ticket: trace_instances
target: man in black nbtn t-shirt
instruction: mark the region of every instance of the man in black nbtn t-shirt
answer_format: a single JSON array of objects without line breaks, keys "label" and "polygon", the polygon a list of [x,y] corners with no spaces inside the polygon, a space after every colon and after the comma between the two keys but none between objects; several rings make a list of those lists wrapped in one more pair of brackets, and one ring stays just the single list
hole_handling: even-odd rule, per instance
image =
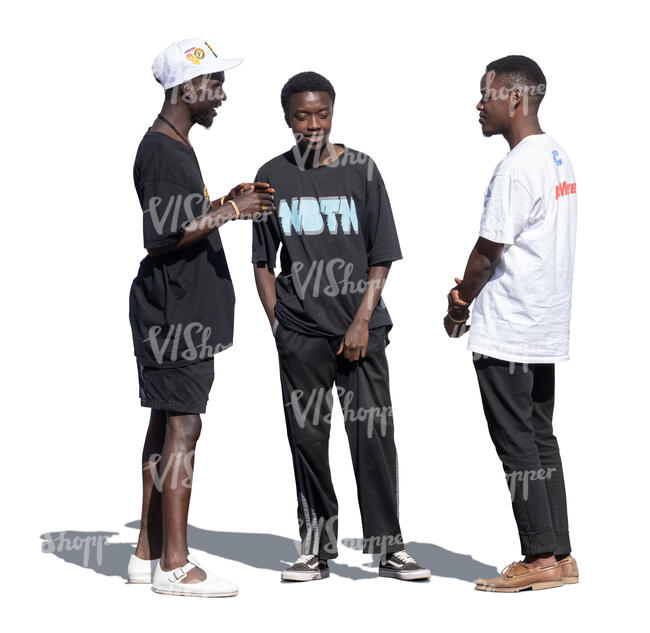
[{"label": "man in black nbtn t-shirt", "polygon": [[187,523],[194,459],[194,452],[214,375],[214,354],[232,345],[234,306],[234,293],[218,229],[227,220],[258,217],[273,210],[272,191],[265,183],[240,184],[219,200],[211,203],[194,150],[186,137],[194,122],[208,129],[226,96],[223,89],[224,71],[237,65],[241,60],[219,59],[207,42],[195,39],[173,43],[156,58],[153,68],[155,78],[164,86],[165,98],[161,112],[140,143],[132,173],[143,213],[144,244],[148,254],[142,261],[130,292],[130,319],[139,377],[141,405],[152,409],[143,452],[143,499],[140,532],[136,550],[128,565],[129,582],[152,583],[156,593],[212,597],[237,595],[237,586],[214,576],[187,553]]},{"label": "man in black nbtn t-shirt", "polygon": [[[419,566],[405,551],[398,518],[397,463],[385,349],[392,322],[380,295],[392,262],[402,258],[388,196],[378,169],[370,157],[344,146],[329,143],[335,93],[328,79],[310,71],[292,77],[282,90],[281,99],[287,124],[292,128],[297,145],[260,167],[256,180],[267,182],[273,187],[276,211],[253,225],[253,260],[257,289],[276,338],[286,421],[298,496],[298,517],[302,542],[300,558],[281,574],[284,580],[311,580],[328,576],[328,560],[337,557],[338,506],[329,470],[328,449],[332,403],[331,387],[336,384],[352,454],[364,534],[364,553],[380,553],[379,575],[407,580],[429,578],[430,571]],[[280,246],[281,273],[275,277],[276,255]]]}]

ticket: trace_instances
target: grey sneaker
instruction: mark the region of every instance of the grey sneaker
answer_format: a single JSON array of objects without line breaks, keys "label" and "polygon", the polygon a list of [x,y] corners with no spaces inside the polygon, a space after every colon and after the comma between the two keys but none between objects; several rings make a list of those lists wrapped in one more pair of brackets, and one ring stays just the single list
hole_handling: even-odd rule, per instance
[{"label": "grey sneaker", "polygon": [[307,581],[325,578],[329,576],[329,570],[327,560],[321,559],[314,555],[308,554],[302,554],[293,565],[283,571],[281,575],[282,580],[295,581]]},{"label": "grey sneaker", "polygon": [[388,554],[387,559],[381,559],[379,567],[379,576],[394,578],[402,580],[416,580],[427,579],[431,577],[431,571],[422,567],[404,550]]}]

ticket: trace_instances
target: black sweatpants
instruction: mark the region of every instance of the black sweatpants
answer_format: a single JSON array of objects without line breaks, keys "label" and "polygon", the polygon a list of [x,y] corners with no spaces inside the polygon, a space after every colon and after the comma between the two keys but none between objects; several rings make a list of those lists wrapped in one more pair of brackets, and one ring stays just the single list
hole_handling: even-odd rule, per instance
[{"label": "black sweatpants", "polygon": [[330,473],[328,447],[333,400],[331,390],[335,382],[343,413],[353,462],[362,521],[365,553],[388,553],[404,549],[398,518],[397,457],[393,433],[393,420],[389,389],[388,366],[385,351],[387,341],[386,328],[371,329],[366,358],[353,364],[336,354],[342,338],[311,337],[295,332],[278,324],[275,336],[279,357],[280,375],[288,438],[292,453],[298,500],[298,518],[303,554],[314,554],[325,560],[337,557],[338,507]]},{"label": "black sweatpants", "polygon": [[552,422],[554,403],[555,365],[551,363],[535,364],[523,364],[472,354],[479,385],[483,406],[491,437],[504,468],[520,537],[522,555],[534,555],[546,553],[567,554],[571,551],[569,536],[564,478],[558,443],[553,433]]}]

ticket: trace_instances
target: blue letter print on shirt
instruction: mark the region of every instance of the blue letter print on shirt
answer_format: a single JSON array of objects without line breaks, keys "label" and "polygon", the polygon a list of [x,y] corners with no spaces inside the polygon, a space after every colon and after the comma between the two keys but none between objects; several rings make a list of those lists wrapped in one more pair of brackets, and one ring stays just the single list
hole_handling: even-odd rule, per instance
[{"label": "blue letter print on shirt", "polygon": [[555,165],[561,166],[563,161],[561,160],[563,159],[559,158],[559,153],[557,150],[553,150],[552,154],[554,162],[557,164]]},{"label": "blue letter print on shirt", "polygon": [[349,202],[346,196],[331,196],[322,198],[308,197],[292,198],[290,207],[286,200],[282,198],[278,210],[278,214],[284,235],[291,235],[292,228],[296,233],[306,235],[314,235],[321,234],[326,228],[330,234],[336,234],[339,228],[338,215],[343,234],[349,234],[353,229],[355,233],[359,233],[358,220],[354,199],[350,197]]}]

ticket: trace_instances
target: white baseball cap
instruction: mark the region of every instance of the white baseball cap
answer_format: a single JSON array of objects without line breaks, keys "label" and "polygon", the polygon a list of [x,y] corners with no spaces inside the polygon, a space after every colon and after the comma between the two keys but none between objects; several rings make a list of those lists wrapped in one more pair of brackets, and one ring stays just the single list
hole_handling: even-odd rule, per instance
[{"label": "white baseball cap", "polygon": [[154,77],[166,90],[199,76],[231,69],[239,65],[243,59],[231,59],[219,58],[209,44],[204,40],[197,38],[192,38],[173,43],[162,51],[155,59],[152,66]]}]

